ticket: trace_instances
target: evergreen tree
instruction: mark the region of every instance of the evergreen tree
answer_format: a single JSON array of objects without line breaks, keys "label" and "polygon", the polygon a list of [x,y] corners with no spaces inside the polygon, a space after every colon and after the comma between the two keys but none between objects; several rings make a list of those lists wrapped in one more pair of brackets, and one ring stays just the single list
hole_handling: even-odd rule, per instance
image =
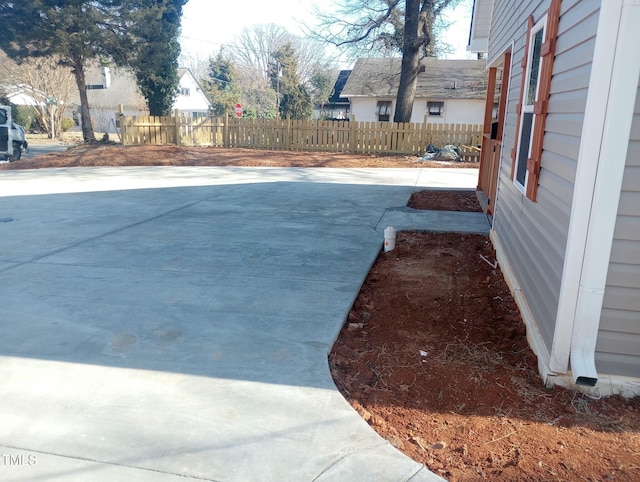
[{"label": "evergreen tree", "polygon": [[239,93],[236,83],[238,75],[235,63],[220,52],[215,59],[211,58],[209,66],[209,77],[206,81],[206,89],[212,102],[216,116],[226,116],[231,115],[234,111],[235,104],[239,102]]},{"label": "evergreen tree", "polygon": [[182,8],[188,0],[141,0],[142,4],[136,22],[132,27],[137,43],[136,54],[131,62],[131,66],[135,72],[138,85],[147,102],[150,114],[157,116],[170,116],[176,95],[179,82],[177,70],[180,51],[179,37],[182,13]]},{"label": "evergreen tree", "polygon": [[273,55],[270,67],[270,75],[272,86],[276,91],[278,103],[278,109],[281,119],[288,115],[293,119],[307,119],[311,117],[312,113],[312,105],[311,98],[306,88],[300,81],[297,71],[297,61],[294,49],[291,43],[289,42],[277,49]]}]

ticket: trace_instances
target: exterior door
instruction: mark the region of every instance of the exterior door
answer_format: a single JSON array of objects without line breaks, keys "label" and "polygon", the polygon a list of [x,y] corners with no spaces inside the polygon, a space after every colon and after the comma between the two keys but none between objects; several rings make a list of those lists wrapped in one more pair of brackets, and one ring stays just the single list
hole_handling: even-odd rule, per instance
[{"label": "exterior door", "polygon": [[11,111],[10,107],[6,106],[0,106],[0,155],[3,155],[7,156],[12,154],[11,122]]}]

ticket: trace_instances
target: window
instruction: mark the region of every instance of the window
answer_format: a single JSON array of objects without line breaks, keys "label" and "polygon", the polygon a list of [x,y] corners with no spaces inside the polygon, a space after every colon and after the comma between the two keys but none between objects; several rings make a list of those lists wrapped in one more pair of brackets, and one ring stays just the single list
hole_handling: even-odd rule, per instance
[{"label": "window", "polygon": [[528,20],[525,50],[525,54],[522,60],[522,73],[520,98],[516,111],[518,115],[516,123],[517,136],[515,145],[511,152],[512,166],[511,177],[517,187],[532,201],[536,201],[541,169],[546,119],[551,87],[551,83],[561,7],[561,0],[551,0],[548,12],[536,23],[532,15]]},{"label": "window", "polygon": [[492,119],[498,119],[499,113],[499,103],[493,103],[492,110]]},{"label": "window", "polygon": [[430,116],[440,116],[443,114],[444,110],[444,102],[427,102],[427,108],[429,117]]},{"label": "window", "polygon": [[515,183],[522,191],[526,190],[529,173],[527,166],[528,161],[531,157],[531,149],[533,133],[535,128],[536,119],[534,115],[534,108],[538,96],[542,58],[541,54],[546,20],[546,16],[530,30],[527,55],[525,89],[520,116],[520,129],[515,168]]},{"label": "window", "polygon": [[188,88],[181,88],[180,91],[181,95],[186,96],[190,96],[190,89]]},{"label": "window", "polygon": [[388,122],[390,119],[390,115],[391,111],[392,103],[391,101],[378,101],[377,103],[376,112],[375,112],[378,117],[378,121],[383,122]]}]

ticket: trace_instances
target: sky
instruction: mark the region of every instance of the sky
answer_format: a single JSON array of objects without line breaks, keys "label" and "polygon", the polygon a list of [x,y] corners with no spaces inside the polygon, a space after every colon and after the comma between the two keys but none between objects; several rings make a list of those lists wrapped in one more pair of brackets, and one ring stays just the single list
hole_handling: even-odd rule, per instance
[{"label": "sky", "polygon": [[[209,0],[190,0],[183,8],[181,45],[183,54],[192,58],[204,60],[217,53],[222,45],[231,43],[242,30],[255,24],[263,24],[274,23],[283,27],[293,34],[302,35],[301,22],[314,25],[314,17],[312,13],[314,5],[330,8],[332,0],[240,0],[231,1]],[[456,49],[455,53],[447,58],[471,58],[466,52],[471,17],[470,10],[470,1],[463,2],[447,19],[452,24],[445,34],[445,41]],[[350,64],[341,63],[340,68],[351,68]]]}]

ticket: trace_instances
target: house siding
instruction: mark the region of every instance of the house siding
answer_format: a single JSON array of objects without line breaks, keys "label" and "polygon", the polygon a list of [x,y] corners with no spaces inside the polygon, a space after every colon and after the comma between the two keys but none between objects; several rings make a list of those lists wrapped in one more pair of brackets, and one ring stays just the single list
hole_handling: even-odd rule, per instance
[{"label": "house siding", "polygon": [[614,235],[597,344],[596,345],[596,367],[601,373],[640,377],[640,84],[636,98],[629,145],[626,161],[623,182]]},{"label": "house siding", "polygon": [[[436,101],[444,102],[444,111],[442,116],[428,116],[428,123],[475,124],[482,125],[484,118],[485,101],[480,99],[441,99],[435,98],[428,101]],[[350,98],[351,106],[350,113],[355,117],[356,121],[373,122],[377,122],[378,120],[376,113],[377,102],[385,100],[392,102],[391,111],[391,121],[393,118],[393,113],[395,109],[395,99],[387,98],[354,98]],[[427,99],[423,98],[415,98],[412,114],[411,122],[418,123],[424,123],[424,117],[427,113]]]},{"label": "house siding", "polygon": [[530,202],[511,180],[511,149],[515,147],[517,136],[516,128],[517,118],[515,111],[520,95],[522,73],[521,62],[524,55],[528,17],[532,14],[536,23],[547,13],[551,0],[534,0],[519,2],[517,7],[509,0],[495,0],[488,59],[494,59],[513,44],[509,102],[505,124],[498,196],[494,218],[494,234],[499,240],[547,350],[551,349],[558,305],[577,162],[598,20],[599,2],[562,1],[561,12],[545,130],[537,202]]},{"label": "house siding", "polygon": [[185,115],[192,115],[195,113],[208,113],[210,103],[194,77],[189,72],[185,72],[179,79],[179,89],[189,89],[189,95],[184,95],[181,93],[176,96],[173,106],[173,108],[178,110]]}]

